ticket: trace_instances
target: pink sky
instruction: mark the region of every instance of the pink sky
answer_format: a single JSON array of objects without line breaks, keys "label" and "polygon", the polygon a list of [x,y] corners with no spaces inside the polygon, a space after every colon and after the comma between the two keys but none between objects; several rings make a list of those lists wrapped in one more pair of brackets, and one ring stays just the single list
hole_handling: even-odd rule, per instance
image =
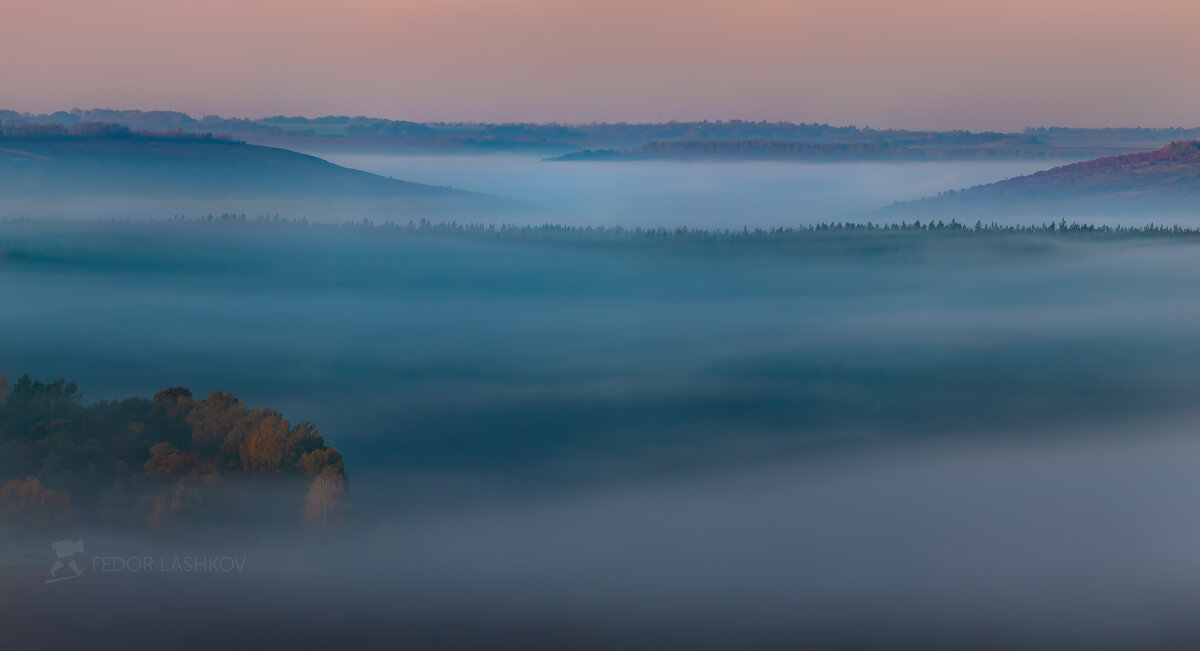
[{"label": "pink sky", "polygon": [[562,121],[646,121],[743,118],[918,128],[1016,129],[1030,125],[1200,126],[1200,0],[491,0],[11,0],[0,12],[0,107],[39,112],[75,107],[170,109],[230,116],[357,114],[413,120]]}]

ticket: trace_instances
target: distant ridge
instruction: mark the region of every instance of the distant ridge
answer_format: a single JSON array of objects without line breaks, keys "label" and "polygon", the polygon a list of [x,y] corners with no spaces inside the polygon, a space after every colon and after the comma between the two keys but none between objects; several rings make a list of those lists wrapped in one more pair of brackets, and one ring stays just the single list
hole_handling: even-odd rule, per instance
[{"label": "distant ridge", "polygon": [[[312,118],[280,115],[251,119],[225,118],[211,114],[198,119],[177,111],[151,111],[95,108],[37,114],[0,110],[0,129],[7,124],[26,124],[66,130],[87,122],[115,123],[130,129],[229,134],[247,142],[312,152],[345,151],[450,151],[464,153],[507,152],[541,153],[547,156],[573,152],[566,160],[610,160],[643,157],[722,157],[785,156],[815,160],[840,154],[836,148],[806,148],[788,153],[781,143],[840,145],[886,144],[890,149],[882,154],[906,160],[945,158],[994,158],[1001,159],[1052,158],[1079,160],[1158,148],[1172,141],[1200,138],[1200,128],[1119,128],[1081,129],[1061,127],[1033,127],[1012,134],[991,131],[879,129],[831,124],[732,120],[644,123],[541,123],[417,122],[360,116],[332,115]],[[871,154],[863,149],[839,152],[848,159]],[[758,142],[753,148],[730,149],[731,142]],[[670,143],[706,143],[693,146]]]},{"label": "distant ridge", "polygon": [[628,150],[603,149],[572,152],[545,159],[558,162],[629,161],[649,160],[784,160],[814,162],[862,161],[917,162],[952,160],[986,161],[991,160],[1054,159],[1081,159],[1127,151],[1129,148],[1084,146],[1050,147],[1027,136],[1006,137],[1002,134],[954,134],[932,142],[919,139],[901,139],[891,142],[803,142],[755,139],[747,140],[693,140],[653,141]]},{"label": "distant ridge", "polygon": [[991,213],[999,211],[1052,209],[1097,214],[1116,214],[1128,212],[1179,211],[1200,213],[1200,140],[1173,142],[1159,150],[1102,158],[1065,165],[1048,170],[915,201],[894,204],[883,211],[917,214],[955,212],[966,214],[978,212]]}]

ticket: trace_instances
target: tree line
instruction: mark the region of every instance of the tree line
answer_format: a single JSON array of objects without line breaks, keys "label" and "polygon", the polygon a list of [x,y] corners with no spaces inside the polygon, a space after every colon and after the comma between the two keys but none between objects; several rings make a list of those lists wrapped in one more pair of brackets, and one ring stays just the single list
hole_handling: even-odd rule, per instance
[{"label": "tree line", "polygon": [[125,125],[113,122],[81,122],[69,126],[56,123],[35,123],[18,120],[2,120],[0,124],[0,138],[7,139],[48,140],[61,140],[77,138],[157,141],[166,140],[240,142],[227,134],[215,134],[211,132],[201,132],[185,131],[179,128],[172,130],[155,130],[133,129]]}]

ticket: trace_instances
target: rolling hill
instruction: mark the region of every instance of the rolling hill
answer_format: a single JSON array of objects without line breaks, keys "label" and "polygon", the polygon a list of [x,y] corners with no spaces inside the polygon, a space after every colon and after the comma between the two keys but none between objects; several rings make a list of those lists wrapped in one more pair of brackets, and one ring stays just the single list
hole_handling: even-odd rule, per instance
[{"label": "rolling hill", "polygon": [[76,215],[90,202],[102,216],[119,216],[111,211],[124,209],[129,216],[139,216],[144,208],[156,215],[210,211],[245,211],[296,216],[345,216],[371,217],[489,210],[512,207],[502,199],[446,188],[401,181],[343,167],[299,152],[216,138],[175,135],[124,134],[118,137],[0,137],[0,216],[34,215],[59,209],[68,202]]},{"label": "rolling hill", "polygon": [[885,213],[941,216],[945,214],[973,215],[977,213],[988,215],[1003,212],[1010,214],[1060,213],[1056,216],[1140,214],[1155,215],[1196,214],[1200,208],[1200,140],[1174,142],[1155,151],[1102,158],[1062,166],[1028,175],[910,202],[898,203],[883,209]]}]

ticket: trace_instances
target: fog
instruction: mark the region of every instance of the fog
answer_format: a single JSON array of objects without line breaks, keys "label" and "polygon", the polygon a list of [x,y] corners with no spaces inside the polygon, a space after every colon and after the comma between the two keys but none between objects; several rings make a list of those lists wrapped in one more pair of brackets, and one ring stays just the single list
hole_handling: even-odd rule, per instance
[{"label": "fog", "polygon": [[605,162],[552,162],[528,155],[389,155],[321,151],[314,154],[341,165],[409,181],[485,193],[526,202],[537,209],[524,214],[495,217],[501,222],[554,223],[619,226],[711,228],[775,227],[845,220],[866,221],[872,212],[896,201],[911,200],[1047,169],[1062,162],[1031,161],[926,163],[848,163],[822,164],[769,161]]},{"label": "fog", "polygon": [[[250,223],[102,223],[26,221],[0,223],[0,372],[76,380],[90,400],[142,395],[179,383],[201,395],[218,388],[315,424],[345,456],[354,514],[341,538],[321,539],[256,529],[215,539],[159,540],[110,531],[65,531],[54,539],[85,538],[93,555],[233,554],[246,559],[246,571],[230,574],[99,573],[68,585],[43,586],[49,539],[27,541],[21,555],[30,571],[7,579],[5,644],[68,649],[102,638],[149,644],[167,631],[189,631],[180,646],[206,647],[229,635],[253,644],[314,648],[340,644],[651,646],[758,644],[1112,646],[1195,640],[1190,614],[1200,587],[1200,529],[1192,505],[1200,448],[1192,432],[1200,367],[1200,309],[1193,298],[1200,267],[1190,242],[1024,235],[913,238],[889,250],[843,244],[800,253],[765,242],[732,248],[717,241],[476,233]],[[80,628],[54,628],[63,612]]]},{"label": "fog", "polygon": [[1022,224],[1079,220],[1113,225],[1125,222],[1191,223],[1195,216],[1190,203],[1163,203],[1142,195],[1131,201],[1066,199],[1055,203],[1040,195],[1027,204],[1012,198],[919,202],[924,198],[1028,174],[1064,163],[1060,160],[1010,161],[800,163],[792,161],[734,160],[583,162],[548,161],[531,154],[400,155],[321,150],[317,144],[310,157],[276,147],[167,141],[165,154],[146,145],[118,140],[89,142],[20,141],[29,154],[9,153],[0,180],[0,218],[143,220],[230,214],[337,223],[367,219],[378,223],[428,220],[434,222],[722,229],[791,227],[828,222],[892,222],[934,219]]},{"label": "fog", "polygon": [[[630,486],[435,517],[413,517],[395,528],[324,544],[285,538],[192,545],[148,546],[146,542],[90,536],[92,554],[161,558],[199,552],[241,559],[247,571],[209,574],[98,573],[54,593],[40,585],[9,611],[41,626],[37,641],[68,646],[102,638],[144,646],[188,630],[176,648],[207,648],[234,638],[240,644],[312,649],[337,645],[382,649],[404,644],[430,648],[536,645],[641,648],[817,645],[844,648],[1109,648],[1193,646],[1200,634],[1194,620],[1200,538],[1192,496],[1200,486],[1194,469],[1200,453],[1189,419],[1151,423],[1154,430],[1114,428],[1075,433],[1080,437],[1018,444],[927,445],[763,466],[752,472],[717,473],[706,478]],[[52,626],[58,612],[69,612],[76,629]]]}]

